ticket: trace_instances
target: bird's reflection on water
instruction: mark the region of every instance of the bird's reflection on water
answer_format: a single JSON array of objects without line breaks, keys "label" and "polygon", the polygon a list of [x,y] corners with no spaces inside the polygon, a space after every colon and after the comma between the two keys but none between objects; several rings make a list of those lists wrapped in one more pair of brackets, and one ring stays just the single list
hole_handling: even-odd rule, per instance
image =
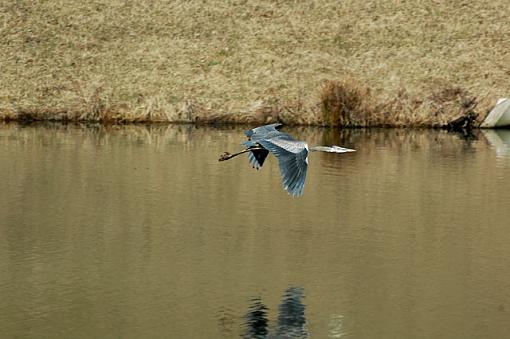
[{"label": "bird's reflection on water", "polygon": [[245,317],[246,323],[246,330],[244,338],[251,338],[255,339],[262,338],[267,338],[268,334],[268,329],[267,308],[258,297],[251,300],[251,304],[247,313]]},{"label": "bird's reflection on water", "polygon": [[269,329],[268,313],[269,309],[265,306],[260,298],[255,298],[251,300],[251,304],[245,318],[245,330],[243,336],[246,339],[292,338],[308,338],[308,334],[306,330],[305,306],[302,302],[304,295],[302,288],[293,287],[289,287],[283,294],[281,303],[278,309],[278,314],[276,327],[271,332]]}]

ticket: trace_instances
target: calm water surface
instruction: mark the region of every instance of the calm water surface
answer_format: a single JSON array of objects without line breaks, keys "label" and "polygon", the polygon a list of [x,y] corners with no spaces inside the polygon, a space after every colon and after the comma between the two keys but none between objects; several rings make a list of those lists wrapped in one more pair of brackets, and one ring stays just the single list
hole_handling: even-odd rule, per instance
[{"label": "calm water surface", "polygon": [[224,163],[216,161],[223,151],[237,151],[243,137],[241,128],[197,128],[188,126],[116,127],[36,126],[0,125],[0,338],[465,338],[505,338],[510,332],[510,131],[479,132],[467,139],[440,131],[356,130],[286,129],[290,133],[313,144],[338,144],[359,150],[353,154],[311,154],[304,197],[293,199],[282,190],[276,160],[270,157],[261,172],[251,169],[246,158],[237,158]]}]

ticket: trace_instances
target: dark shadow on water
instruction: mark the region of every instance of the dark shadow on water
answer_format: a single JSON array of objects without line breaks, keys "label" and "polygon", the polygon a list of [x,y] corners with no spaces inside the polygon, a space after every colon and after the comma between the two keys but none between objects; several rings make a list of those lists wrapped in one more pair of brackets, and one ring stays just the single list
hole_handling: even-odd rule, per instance
[{"label": "dark shadow on water", "polygon": [[260,298],[255,298],[251,300],[251,304],[248,311],[245,316],[245,330],[242,337],[246,339],[256,339],[283,338],[294,339],[309,338],[306,328],[305,305],[301,302],[304,297],[304,292],[302,288],[294,287],[289,287],[284,293],[280,304],[278,310],[277,324],[273,331],[269,331],[268,310]]},{"label": "dark shadow on water", "polygon": [[474,141],[478,140],[479,131],[467,130],[462,130],[460,131],[453,131],[449,132],[451,133],[458,136],[460,139],[467,142]]}]

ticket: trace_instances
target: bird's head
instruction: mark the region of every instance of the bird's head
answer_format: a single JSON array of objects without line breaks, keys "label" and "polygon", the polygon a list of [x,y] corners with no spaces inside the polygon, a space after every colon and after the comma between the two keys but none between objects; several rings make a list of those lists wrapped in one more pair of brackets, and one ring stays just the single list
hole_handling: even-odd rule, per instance
[{"label": "bird's head", "polygon": [[224,161],[230,159],[232,157],[230,153],[228,152],[224,152],[220,157],[218,160],[219,161]]}]

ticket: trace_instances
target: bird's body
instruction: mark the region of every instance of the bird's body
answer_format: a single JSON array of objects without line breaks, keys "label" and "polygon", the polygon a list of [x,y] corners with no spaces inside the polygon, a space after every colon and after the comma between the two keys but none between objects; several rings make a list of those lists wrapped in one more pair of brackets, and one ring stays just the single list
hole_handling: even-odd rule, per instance
[{"label": "bird's body", "polygon": [[257,169],[261,168],[266,158],[270,152],[277,157],[283,184],[285,190],[293,196],[299,196],[303,194],[308,164],[308,155],[309,151],[320,151],[340,153],[351,152],[355,150],[334,146],[330,147],[324,146],[320,146],[309,148],[306,142],[293,139],[291,136],[278,130],[283,125],[276,123],[255,128],[245,132],[248,140],[243,143],[246,149],[233,155],[226,153],[219,159],[220,161],[227,160],[237,155],[248,152],[249,161],[252,166]]}]

